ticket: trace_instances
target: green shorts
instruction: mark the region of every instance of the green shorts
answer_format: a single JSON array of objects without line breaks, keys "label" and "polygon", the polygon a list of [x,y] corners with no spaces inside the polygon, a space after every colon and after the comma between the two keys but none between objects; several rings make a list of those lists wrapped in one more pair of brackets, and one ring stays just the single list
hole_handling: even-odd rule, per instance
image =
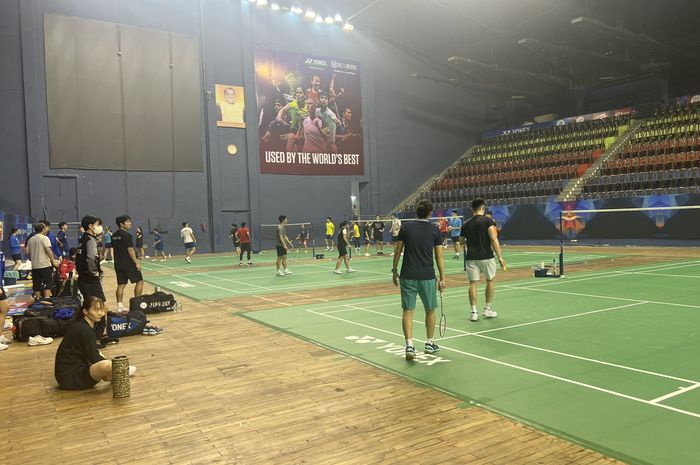
[{"label": "green shorts", "polygon": [[416,295],[419,295],[426,311],[432,311],[438,307],[437,296],[436,279],[424,280],[414,280],[400,278],[400,283],[402,307],[405,310],[416,309]]}]

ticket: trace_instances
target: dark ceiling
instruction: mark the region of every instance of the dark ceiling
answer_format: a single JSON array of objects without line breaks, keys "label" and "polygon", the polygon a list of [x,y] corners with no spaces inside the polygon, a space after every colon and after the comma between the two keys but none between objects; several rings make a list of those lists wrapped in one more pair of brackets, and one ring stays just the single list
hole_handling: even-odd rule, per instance
[{"label": "dark ceiling", "polygon": [[570,94],[572,89],[581,85],[596,86],[654,75],[691,86],[699,84],[700,56],[700,0],[334,0],[315,3],[320,10],[335,7],[346,17],[359,13],[351,19],[358,33],[369,34],[431,65],[434,74],[416,76],[450,83],[455,86],[487,92],[497,98],[523,97],[534,99]]}]

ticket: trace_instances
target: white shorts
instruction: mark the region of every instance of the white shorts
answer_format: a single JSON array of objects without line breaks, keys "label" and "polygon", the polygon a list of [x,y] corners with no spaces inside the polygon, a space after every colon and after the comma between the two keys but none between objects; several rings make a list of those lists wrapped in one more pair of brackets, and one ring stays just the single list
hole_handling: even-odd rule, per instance
[{"label": "white shorts", "polygon": [[480,281],[480,273],[483,273],[486,280],[489,281],[493,280],[496,274],[496,261],[494,257],[490,259],[482,260],[467,260],[467,268],[466,273],[468,281]]}]

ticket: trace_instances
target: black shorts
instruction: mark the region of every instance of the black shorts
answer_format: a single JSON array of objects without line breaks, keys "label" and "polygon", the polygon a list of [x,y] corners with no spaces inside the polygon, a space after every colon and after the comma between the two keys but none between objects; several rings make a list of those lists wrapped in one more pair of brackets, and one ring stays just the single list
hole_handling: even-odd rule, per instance
[{"label": "black shorts", "polygon": [[242,253],[243,252],[251,251],[251,243],[249,242],[245,242],[247,243],[241,243],[240,245]]},{"label": "black shorts", "polygon": [[115,270],[118,285],[126,285],[129,281],[135,284],[144,280],[141,271],[133,268],[126,270]]},{"label": "black shorts", "polygon": [[449,236],[449,232],[441,232],[441,237],[443,241],[447,240]]},{"label": "black shorts", "polygon": [[354,239],[353,237],[353,243],[354,247],[359,248],[360,246],[360,239],[359,237],[355,237]]},{"label": "black shorts", "polygon": [[340,243],[337,245],[339,257],[346,256],[348,253],[346,244],[344,243],[340,244]]},{"label": "black shorts", "polygon": [[104,248],[106,249],[110,249],[112,248],[112,244],[110,243],[106,243],[105,245],[104,243]]},{"label": "black shorts", "polygon": [[46,289],[51,289],[53,284],[53,279],[54,267],[45,267],[47,268],[36,269],[32,269],[33,291],[38,292],[42,291]]},{"label": "black shorts", "polygon": [[383,242],[383,233],[379,232],[375,232],[373,237],[374,241],[379,242]]},{"label": "black shorts", "polygon": [[238,241],[234,241],[233,244],[233,246],[237,248],[240,247],[240,242]]},{"label": "black shorts", "polygon": [[278,257],[282,257],[287,255],[287,249],[281,246],[276,246],[277,255]]},{"label": "black shorts", "polygon": [[21,261],[21,254],[12,254],[12,259],[16,261]]},{"label": "black shorts", "polygon": [[392,235],[391,239],[392,243],[396,243],[398,240],[398,236],[394,236]]},{"label": "black shorts", "polygon": [[7,294],[4,289],[0,285],[0,301],[3,301],[8,299]]},{"label": "black shorts", "polygon": [[334,235],[327,235],[325,236],[326,240],[332,240],[333,236]]},{"label": "black shorts", "polygon": [[78,279],[77,284],[79,290],[82,295],[84,300],[91,296],[98,297],[104,302],[106,299],[100,282],[97,278],[94,280],[84,280]]},{"label": "black shorts", "polygon": [[76,368],[70,372],[64,373],[59,377],[57,377],[57,381],[61,389],[70,390],[82,390],[89,389],[95,386],[99,381],[94,380],[90,374],[90,366],[83,365]]}]

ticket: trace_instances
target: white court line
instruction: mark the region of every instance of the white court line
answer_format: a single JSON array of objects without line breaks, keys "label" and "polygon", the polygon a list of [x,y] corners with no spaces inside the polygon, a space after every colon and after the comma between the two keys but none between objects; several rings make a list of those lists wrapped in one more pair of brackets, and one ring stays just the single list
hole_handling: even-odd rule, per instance
[{"label": "white court line", "polygon": [[[505,362],[453,348],[442,346],[442,349],[450,351],[481,360],[536,375],[559,381],[622,398],[658,408],[662,408],[671,411],[696,418],[700,418],[700,414],[653,402],[633,396],[567,378]],[[334,319],[358,326],[389,334],[403,339],[403,334],[398,334],[393,332],[348,320],[332,315],[311,311],[313,310],[305,310],[307,312]],[[425,342],[424,340],[413,338],[419,342]]]},{"label": "white court line", "polygon": [[[205,282],[199,281],[181,276],[177,275],[172,275],[178,278],[188,280],[200,284],[215,288],[229,292],[234,292],[232,293],[240,294],[240,292],[235,290],[222,287],[218,286]],[[283,302],[273,299],[257,295],[247,294],[244,295],[276,303],[282,305],[290,307],[294,305],[287,303]],[[177,290],[174,291],[177,292]]]},{"label": "white court line", "polygon": [[[441,341],[458,337],[473,336],[517,346],[562,356],[626,370],[679,381],[691,384],[700,383],[700,381],[692,380],[650,371],[590,358],[538,347],[498,338],[483,335],[484,332],[494,331],[493,330],[478,332],[470,332],[448,327],[449,330],[461,333],[460,335],[440,338]],[[349,305],[345,305],[355,309],[401,320],[401,316],[389,314],[360,307]],[[595,312],[607,311],[622,308],[628,307],[641,304],[630,304],[625,306],[596,310]],[[423,321],[417,320],[412,320],[417,324],[424,325]],[[578,315],[583,315],[594,312],[587,312]],[[549,320],[543,320],[540,322],[551,321]],[[327,312],[323,315],[331,313]]]},{"label": "white court line", "polygon": [[212,278],[225,281],[254,287],[259,289],[268,290],[274,290],[273,288],[247,283],[240,281],[226,278],[222,278],[217,276],[205,273],[198,273],[198,275]]},{"label": "white court line", "polygon": [[680,388],[676,391],[659,397],[650,401],[652,403],[658,403],[681,394],[686,393],[700,387],[700,383],[695,382],[697,383],[693,385],[686,387]]},{"label": "white court line", "polygon": [[[610,307],[596,310],[556,317],[540,320],[507,326],[481,331],[475,332],[472,334],[476,335],[515,328],[544,323],[548,322],[574,318],[587,315],[620,309],[640,305],[647,303],[646,301],[643,301],[614,307]],[[463,335],[444,337],[443,339],[450,339],[460,337]]]},{"label": "white court line", "polygon": [[[700,279],[700,276],[690,275],[669,274],[663,273],[657,273],[657,274],[645,272],[632,272],[629,274],[640,275],[648,275],[655,276],[670,277],[687,278],[696,279]],[[660,271],[664,271],[666,270],[662,270]]]}]

